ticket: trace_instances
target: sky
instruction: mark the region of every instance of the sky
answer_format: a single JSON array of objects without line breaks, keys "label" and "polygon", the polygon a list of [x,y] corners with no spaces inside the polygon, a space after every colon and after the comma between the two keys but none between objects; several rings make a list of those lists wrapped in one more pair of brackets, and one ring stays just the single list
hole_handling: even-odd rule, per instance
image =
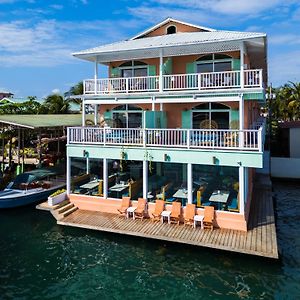
[{"label": "sky", "polygon": [[[300,0],[160,0],[105,0],[66,0],[62,1],[48,0],[0,0],[0,91],[8,91],[14,93],[16,97],[36,96],[41,99],[52,93],[64,93],[72,86],[84,79],[93,78],[94,64],[73,57],[72,53],[89,48],[129,38],[163,20],[169,16],[186,22],[222,30],[265,32],[268,36],[268,47],[269,81],[274,86],[279,86],[289,81],[300,82]],[[100,68],[99,77],[106,77],[105,68]]]}]

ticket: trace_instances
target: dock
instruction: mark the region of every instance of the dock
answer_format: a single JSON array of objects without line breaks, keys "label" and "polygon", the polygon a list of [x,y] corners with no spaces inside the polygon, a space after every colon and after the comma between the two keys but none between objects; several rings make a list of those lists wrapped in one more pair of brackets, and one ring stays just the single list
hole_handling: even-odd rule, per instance
[{"label": "dock", "polygon": [[270,186],[261,182],[255,184],[254,193],[254,198],[252,202],[251,207],[248,232],[244,232],[235,230],[220,229],[216,228],[213,231],[200,229],[200,226],[195,229],[189,226],[170,224],[158,222],[154,222],[148,219],[140,220],[126,219],[117,215],[95,211],[90,211],[78,209],[57,221],[58,225],[70,226],[120,234],[135,236],[144,238],[155,239],[171,242],[180,243],[246,254],[276,259],[278,259],[278,252],[274,211],[271,190]]}]

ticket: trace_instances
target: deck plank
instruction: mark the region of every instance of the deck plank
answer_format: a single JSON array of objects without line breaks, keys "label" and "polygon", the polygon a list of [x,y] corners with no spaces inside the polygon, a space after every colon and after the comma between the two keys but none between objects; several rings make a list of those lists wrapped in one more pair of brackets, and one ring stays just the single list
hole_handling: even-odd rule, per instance
[{"label": "deck plank", "polygon": [[213,231],[200,229],[198,226],[196,229],[190,226],[153,222],[149,219],[140,220],[126,219],[118,215],[96,211],[89,211],[78,209],[58,222],[58,224],[104,231],[169,241],[214,248],[243,253],[268,257],[278,258],[278,252],[273,203],[270,190],[261,186],[254,188],[254,196],[252,200],[247,232],[243,232],[230,229],[214,229]]}]

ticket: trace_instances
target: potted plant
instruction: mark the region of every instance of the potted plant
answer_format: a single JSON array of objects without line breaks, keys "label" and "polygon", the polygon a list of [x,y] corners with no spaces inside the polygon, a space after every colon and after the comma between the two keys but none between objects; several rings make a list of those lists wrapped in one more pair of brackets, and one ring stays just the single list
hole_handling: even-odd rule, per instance
[{"label": "potted plant", "polygon": [[65,200],[66,198],[67,193],[65,189],[61,189],[59,190],[58,190],[52,194],[48,197],[48,205],[52,206],[57,204]]}]

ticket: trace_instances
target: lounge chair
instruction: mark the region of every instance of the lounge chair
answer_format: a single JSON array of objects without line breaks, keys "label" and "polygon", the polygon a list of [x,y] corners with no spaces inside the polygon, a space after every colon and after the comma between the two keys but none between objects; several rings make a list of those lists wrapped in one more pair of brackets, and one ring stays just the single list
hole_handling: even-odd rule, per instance
[{"label": "lounge chair", "polygon": [[203,227],[204,229],[208,229],[206,228],[213,230],[213,226],[214,212],[214,207],[212,206],[207,206],[204,208],[204,212]]},{"label": "lounge chair", "polygon": [[164,208],[165,202],[162,200],[156,200],[155,207],[155,209],[153,213],[152,214],[153,218],[151,219],[154,221],[159,221],[161,216],[161,214],[164,210]]},{"label": "lounge chair", "polygon": [[128,207],[129,209],[130,203],[130,197],[122,197],[122,203],[120,209],[118,209],[119,213],[121,214],[119,215],[124,215],[126,218],[126,214]]},{"label": "lounge chair", "polygon": [[179,226],[180,221],[181,211],[181,202],[173,202],[172,205],[172,209],[170,217],[170,222],[173,223],[177,223]]},{"label": "lounge chair", "polygon": [[138,198],[138,205],[134,212],[134,217],[136,218],[140,218],[142,220],[144,218],[146,211],[147,204],[147,200],[143,198]]},{"label": "lounge chair", "polygon": [[187,204],[186,208],[185,208],[184,225],[188,224],[189,225],[193,225],[194,221],[195,211],[196,205],[194,204]]}]

